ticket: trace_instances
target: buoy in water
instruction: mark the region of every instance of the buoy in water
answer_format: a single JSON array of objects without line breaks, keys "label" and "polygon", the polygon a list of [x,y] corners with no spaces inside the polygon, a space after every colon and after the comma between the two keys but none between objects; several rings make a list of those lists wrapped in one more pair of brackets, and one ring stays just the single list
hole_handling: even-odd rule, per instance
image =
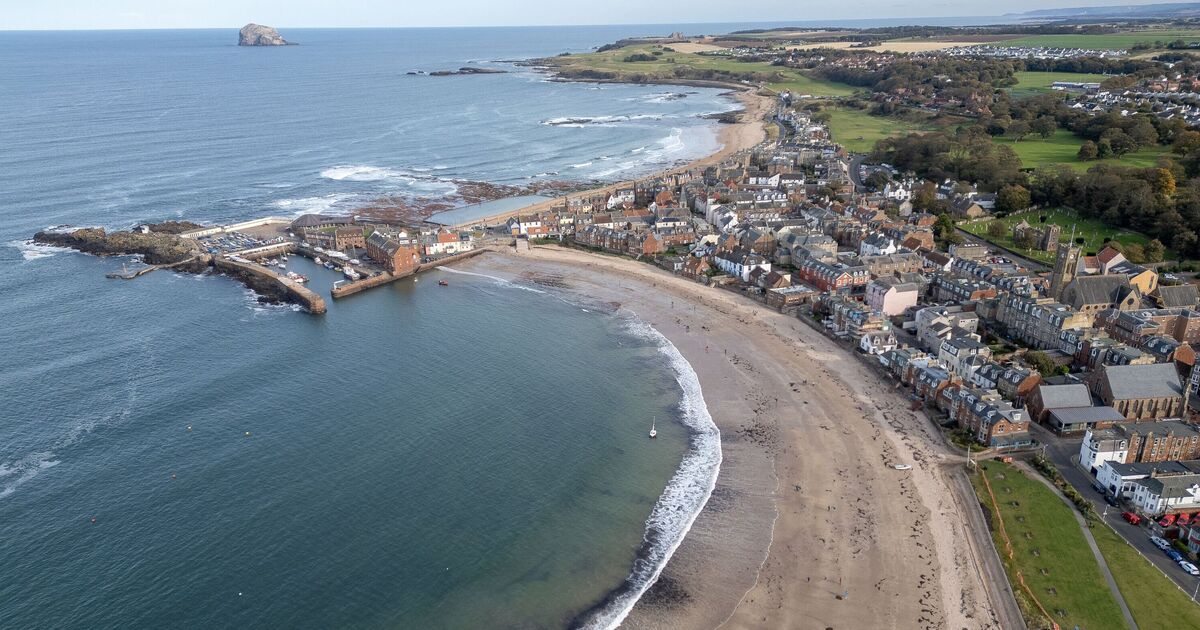
[{"label": "buoy in water", "polygon": [[192,431],[192,426],[190,425],[189,424],[186,428],[188,432]]},{"label": "buoy in water", "polygon": [[251,434],[248,430],[246,433],[245,431],[245,436],[249,437]]},{"label": "buoy in water", "polygon": [[170,477],[173,480],[177,479],[176,478],[176,474],[174,473],[172,473]]},{"label": "buoy in water", "polygon": [[92,517],[90,520],[91,523],[95,524],[97,521],[96,517]]}]

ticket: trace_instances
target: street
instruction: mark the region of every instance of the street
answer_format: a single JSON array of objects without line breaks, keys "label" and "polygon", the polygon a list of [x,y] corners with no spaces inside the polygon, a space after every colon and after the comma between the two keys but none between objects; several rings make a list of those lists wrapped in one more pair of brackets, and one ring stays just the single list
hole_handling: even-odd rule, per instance
[{"label": "street", "polygon": [[1150,541],[1150,536],[1155,533],[1148,526],[1130,524],[1121,517],[1122,508],[1110,507],[1092,484],[1096,480],[1089,473],[1079,468],[1075,463],[1080,445],[1080,438],[1061,438],[1038,424],[1031,424],[1031,434],[1045,445],[1046,456],[1066,480],[1086,498],[1092,501],[1097,513],[1142,555],[1148,559],[1191,597],[1196,591],[1200,579],[1187,574]]}]

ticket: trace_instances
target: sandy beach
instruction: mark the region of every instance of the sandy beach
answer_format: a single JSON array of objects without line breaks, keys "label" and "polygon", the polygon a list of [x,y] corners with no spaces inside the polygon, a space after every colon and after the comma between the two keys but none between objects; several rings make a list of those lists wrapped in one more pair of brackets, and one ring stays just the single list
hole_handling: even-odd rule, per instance
[{"label": "sandy beach", "polygon": [[[584,299],[608,302],[652,325],[675,345],[697,371],[709,411],[721,431],[724,459],[713,495],[659,580],[636,605],[623,628],[1012,628],[994,589],[1007,588],[983,577],[990,546],[970,538],[965,515],[973,496],[962,492],[962,457],[949,451],[923,413],[910,411],[905,397],[855,357],[801,321],[724,290],[713,289],[636,261],[555,247],[539,247],[517,254],[506,248],[455,267],[526,282],[546,282]],[[912,471],[894,471],[892,463],[911,463]]]},{"label": "sandy beach", "polygon": [[[721,147],[718,151],[674,168],[661,171],[656,175],[666,175],[719,163],[731,155],[759,144],[766,138],[763,120],[775,102],[774,98],[747,90],[735,91],[735,97],[743,106],[740,122],[721,125],[718,136]],[[543,212],[564,204],[564,196],[551,199],[488,217],[471,219],[467,224],[474,224],[496,225],[513,216]],[[633,184],[633,180],[626,180],[574,193],[568,196],[590,196],[614,191]]]}]

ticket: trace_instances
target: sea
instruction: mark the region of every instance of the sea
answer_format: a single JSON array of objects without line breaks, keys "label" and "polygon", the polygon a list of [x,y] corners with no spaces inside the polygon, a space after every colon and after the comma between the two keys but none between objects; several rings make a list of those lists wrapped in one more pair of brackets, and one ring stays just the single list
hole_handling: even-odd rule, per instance
[{"label": "sea", "polygon": [[[721,90],[675,86],[563,83],[513,61],[588,50],[623,37],[702,29],[696,25],[419,29],[282,29],[296,47],[238,48],[236,30],[0,32],[0,461],[0,628],[509,628],[610,627],[618,623],[662,568],[710,493],[720,462],[719,440],[692,369],[663,336],[605,304],[593,304],[548,282],[438,271],[332,303],[324,317],[268,304],[227,277],[158,271],[129,282],[104,278],[136,259],[93,257],[30,243],[31,234],[54,224],[126,229],[143,222],[181,219],[208,224],[270,216],[349,212],[383,198],[465,205],[460,182],[612,181],[646,174],[716,150],[717,124],[705,116],[737,107]],[[336,275],[295,256],[288,265],[326,296]],[[436,77],[420,74],[470,65],[505,70],[500,74]],[[703,32],[718,33],[757,25],[703,25]],[[660,437],[646,439],[652,420]]]}]

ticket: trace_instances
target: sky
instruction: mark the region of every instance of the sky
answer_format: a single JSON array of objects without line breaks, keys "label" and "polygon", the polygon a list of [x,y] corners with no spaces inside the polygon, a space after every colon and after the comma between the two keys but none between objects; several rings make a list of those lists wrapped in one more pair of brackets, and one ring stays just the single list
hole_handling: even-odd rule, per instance
[{"label": "sky", "polygon": [[603,0],[594,3],[574,0],[87,0],[0,0],[0,29],[238,28],[249,21],[279,27],[377,27],[629,24],[728,22],[783,22],[804,20],[914,17],[991,16],[1037,9],[1086,6],[1149,4],[1165,0],[1007,0],[1003,2],[975,0],[858,0],[842,3],[814,0]]}]

